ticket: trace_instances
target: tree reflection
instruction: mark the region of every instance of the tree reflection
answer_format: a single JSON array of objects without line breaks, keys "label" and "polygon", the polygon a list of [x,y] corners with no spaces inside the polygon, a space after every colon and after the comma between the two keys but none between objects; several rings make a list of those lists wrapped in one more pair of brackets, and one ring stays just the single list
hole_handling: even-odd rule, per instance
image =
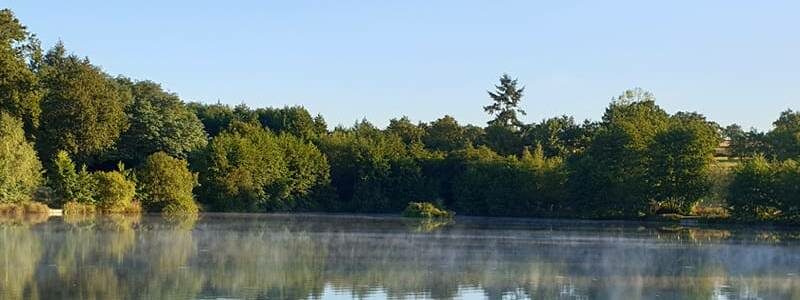
[{"label": "tree reflection", "polygon": [[116,216],[78,219],[6,220],[0,223],[0,299],[76,298],[85,299],[133,298],[158,299],[217,297],[294,299],[323,297],[333,292],[360,298],[377,295],[393,298],[418,297],[440,299],[456,298],[467,292],[477,292],[489,298],[565,298],[638,299],[655,297],[703,299],[731,297],[800,298],[800,281],[797,276],[800,259],[795,231],[759,230],[593,224],[585,226],[555,226],[551,224],[509,224],[500,226],[465,220],[424,231],[402,219],[305,216],[266,216],[210,215],[200,219]]}]

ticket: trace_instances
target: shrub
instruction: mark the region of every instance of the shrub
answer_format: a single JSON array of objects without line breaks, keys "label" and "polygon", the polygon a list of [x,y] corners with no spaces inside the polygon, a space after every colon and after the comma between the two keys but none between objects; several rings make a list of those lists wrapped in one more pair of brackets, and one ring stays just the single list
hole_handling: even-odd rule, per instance
[{"label": "shrub", "polygon": [[195,214],[199,211],[192,193],[193,188],[197,185],[197,175],[189,171],[186,161],[172,157],[163,152],[158,152],[147,157],[144,164],[137,173],[137,177],[139,185],[139,193],[142,204],[147,211],[156,212],[185,213]]},{"label": "shrub", "polygon": [[117,213],[136,212],[138,205],[133,203],[136,187],[134,182],[127,179],[120,171],[110,171],[108,172],[96,172],[91,175],[96,180],[95,197],[98,207],[102,212]]},{"label": "shrub", "polygon": [[453,215],[453,213],[444,210],[437,207],[433,204],[428,202],[410,202],[402,214],[404,217],[415,218],[451,218]]}]

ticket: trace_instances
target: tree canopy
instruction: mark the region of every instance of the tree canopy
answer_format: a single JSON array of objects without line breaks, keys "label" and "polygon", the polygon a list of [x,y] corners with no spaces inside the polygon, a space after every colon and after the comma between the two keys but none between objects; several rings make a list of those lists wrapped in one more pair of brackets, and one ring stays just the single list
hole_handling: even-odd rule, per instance
[{"label": "tree canopy", "polygon": [[97,161],[99,156],[110,150],[116,143],[121,134],[129,126],[125,111],[131,100],[131,95],[111,78],[84,58],[80,58],[75,55],[67,55],[63,44],[59,43],[44,56],[44,64],[40,72],[40,79],[45,91],[42,106],[41,123],[37,141],[44,158],[52,158],[58,150],[64,150],[79,162],[91,164]]}]

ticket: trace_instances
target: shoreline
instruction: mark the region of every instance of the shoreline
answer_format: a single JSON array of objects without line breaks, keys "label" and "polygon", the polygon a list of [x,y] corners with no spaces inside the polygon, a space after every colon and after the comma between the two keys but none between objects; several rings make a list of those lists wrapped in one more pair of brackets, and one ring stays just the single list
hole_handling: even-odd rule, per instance
[{"label": "shoreline", "polygon": [[[777,229],[783,228],[790,229],[800,228],[800,223],[792,222],[745,220],[738,220],[730,218],[719,218],[671,214],[664,214],[633,218],[585,218],[565,216],[561,217],[528,217],[457,215],[451,219],[455,221],[464,220],[486,222],[507,222],[523,224],[527,223],[578,224],[584,225],[595,224],[659,224],[690,227],[711,227],[716,228],[723,227],[727,228],[734,227]],[[403,217],[401,213],[363,213],[314,211],[302,212],[224,212],[204,211],[199,213],[198,217],[214,217],[218,218],[239,217],[249,218],[266,216],[293,217],[338,217],[372,219],[374,218],[412,220],[422,220],[424,219]],[[40,215],[45,214],[49,217],[62,217],[66,216],[63,209],[52,208],[48,207],[47,211],[18,211],[18,213],[0,214],[0,218],[29,215]],[[160,216],[162,213],[152,213],[142,212],[141,215],[148,216]],[[90,215],[114,215],[118,213],[101,213],[97,212]]]}]

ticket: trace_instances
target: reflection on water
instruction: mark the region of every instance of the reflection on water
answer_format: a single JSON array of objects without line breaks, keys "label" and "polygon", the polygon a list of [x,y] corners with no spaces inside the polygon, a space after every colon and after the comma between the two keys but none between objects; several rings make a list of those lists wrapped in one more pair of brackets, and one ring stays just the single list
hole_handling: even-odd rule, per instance
[{"label": "reflection on water", "polygon": [[787,230],[685,228],[655,224],[561,221],[536,221],[462,218],[452,222],[419,222],[390,217],[362,217],[322,215],[256,215],[208,214],[198,219],[164,219],[158,216],[135,217],[0,219],[0,299],[168,299],[211,298],[328,299],[371,298],[612,299],[800,299],[800,232]]}]

